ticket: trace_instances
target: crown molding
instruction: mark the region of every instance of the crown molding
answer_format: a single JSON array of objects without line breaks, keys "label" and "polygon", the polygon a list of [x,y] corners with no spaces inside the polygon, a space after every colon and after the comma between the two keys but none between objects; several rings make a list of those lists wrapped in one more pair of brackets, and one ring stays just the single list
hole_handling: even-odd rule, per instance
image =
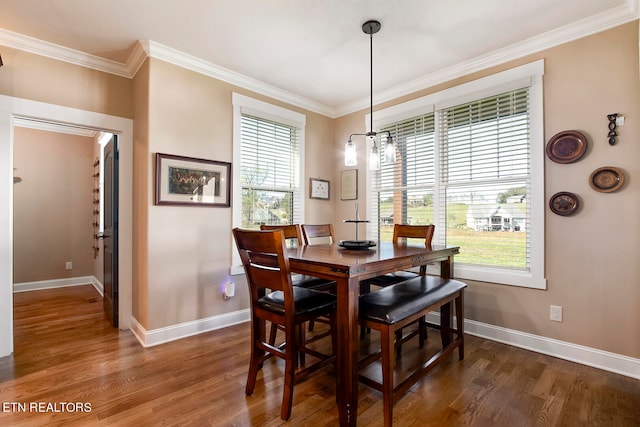
[{"label": "crown molding", "polygon": [[[117,62],[6,30],[0,28],[0,44],[53,59],[132,79],[149,56],[272,98],[331,118],[335,118],[368,108],[371,100],[367,97],[335,108],[311,100],[195,57],[152,41],[137,41],[126,63]],[[381,91],[374,95],[374,104],[382,103],[494,66],[510,61],[627,23],[639,18],[639,0],[626,0],[625,4],[596,15],[490,53],[417,78],[388,90]]]},{"label": "crown molding", "polygon": [[[380,91],[374,95],[374,104],[378,104],[396,99],[403,96],[495,66],[569,42],[607,30],[630,22],[639,18],[638,5],[640,0],[627,0],[626,4],[611,9],[607,11],[526,40],[475,58],[471,60],[459,63],[415,79],[385,91]],[[335,112],[335,117],[346,115],[369,107],[371,100],[367,97],[338,107]]]},{"label": "crown molding", "polygon": [[79,51],[21,34],[2,29],[0,29],[0,44],[9,47],[24,51],[49,58],[116,75],[131,78],[127,64],[117,62]]},{"label": "crown molding", "polygon": [[323,115],[333,117],[334,108],[313,101],[295,94],[257,80],[177,50],[152,41],[147,40],[139,42],[149,57],[162,60],[184,68],[240,87]]}]

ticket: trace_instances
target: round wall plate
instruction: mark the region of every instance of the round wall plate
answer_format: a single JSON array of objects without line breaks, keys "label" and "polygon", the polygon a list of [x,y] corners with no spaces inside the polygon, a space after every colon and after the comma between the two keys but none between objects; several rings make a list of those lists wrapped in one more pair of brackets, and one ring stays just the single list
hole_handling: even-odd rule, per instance
[{"label": "round wall plate", "polygon": [[558,215],[564,216],[568,216],[572,215],[576,213],[580,205],[579,199],[574,193],[568,192],[560,192],[555,194],[550,198],[549,202],[549,206],[552,212]]},{"label": "round wall plate", "polygon": [[588,145],[587,140],[584,134],[575,130],[569,130],[558,133],[551,138],[547,144],[546,151],[548,157],[555,162],[564,164],[576,162],[577,161],[584,156]]},{"label": "round wall plate", "polygon": [[589,179],[589,183],[592,188],[597,191],[607,193],[617,191],[623,185],[625,177],[623,171],[615,167],[608,166],[599,168],[592,172]]}]

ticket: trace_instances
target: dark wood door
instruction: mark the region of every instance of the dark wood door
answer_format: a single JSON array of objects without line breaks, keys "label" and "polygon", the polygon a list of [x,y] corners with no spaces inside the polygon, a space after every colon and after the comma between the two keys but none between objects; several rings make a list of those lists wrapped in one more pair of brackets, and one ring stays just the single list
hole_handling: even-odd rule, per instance
[{"label": "dark wood door", "polygon": [[104,152],[104,216],[103,253],[104,274],[103,281],[104,292],[103,303],[104,311],[107,317],[114,327],[118,327],[118,160],[117,137],[115,134],[105,147]]}]

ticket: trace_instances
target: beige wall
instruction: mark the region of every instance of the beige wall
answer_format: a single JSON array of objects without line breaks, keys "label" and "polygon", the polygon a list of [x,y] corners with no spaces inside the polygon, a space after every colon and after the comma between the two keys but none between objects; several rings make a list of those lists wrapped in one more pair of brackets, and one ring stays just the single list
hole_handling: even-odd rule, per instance
[{"label": "beige wall", "polygon": [[[136,277],[137,295],[134,299],[134,314],[142,326],[148,330],[205,318],[246,308],[248,303],[246,284],[243,276],[229,277],[233,244],[231,235],[232,213],[230,208],[154,206],[154,174],[140,171],[153,171],[155,153],[163,153],[228,162],[232,162],[232,132],[233,114],[231,98],[234,91],[301,112],[307,115],[305,178],[305,184],[309,177],[331,178],[333,172],[332,153],[327,153],[327,147],[332,147],[333,131],[332,120],[246,91],[236,87],[152,58],[142,73],[148,73],[147,79],[141,76],[139,85],[136,77],[136,93],[144,92],[144,85],[148,84],[148,103],[141,102],[140,111],[148,111],[148,134],[137,133],[135,154],[136,228],[137,268],[142,270]],[[328,222],[333,220],[333,201],[307,200],[305,206],[308,221]],[[222,300],[222,286],[232,280],[236,282],[236,297],[227,301]],[[136,126],[143,126],[136,115]]]},{"label": "beige wall", "polygon": [[[21,283],[93,275],[92,189],[93,185],[93,138],[16,127],[14,137],[14,165],[23,181],[14,185],[14,283]],[[67,271],[64,264],[68,261],[73,262],[73,269]]]},{"label": "beige wall", "polygon": [[[638,358],[640,353],[640,264],[636,260],[640,251],[640,227],[636,218],[640,210],[639,167],[640,149],[637,138],[640,133],[640,94],[638,62],[638,21],[567,44],[433,88],[428,89],[383,106],[395,104],[538,59],[545,59],[544,90],[545,142],[559,131],[574,129],[584,132],[589,139],[590,147],[585,157],[577,163],[565,165],[555,163],[545,158],[545,200],[558,191],[570,191],[579,194],[583,207],[577,215],[570,217],[556,216],[546,206],[545,223],[547,290],[535,290],[494,284],[470,282],[466,298],[466,317],[477,321]],[[628,182],[621,191],[611,194],[597,193],[589,187],[588,178],[592,170],[602,166],[616,166],[625,170]],[[364,112],[339,118],[336,122],[336,151],[341,158],[344,143],[349,134],[364,127]],[[623,113],[627,119],[624,126],[619,128],[619,143],[611,148],[607,141],[607,113]],[[338,226],[338,234],[350,232],[339,222],[353,213],[353,202],[338,202],[334,221]],[[562,323],[550,322],[549,317],[549,304],[563,306],[564,318]],[[359,182],[360,203],[366,203],[364,179]],[[366,174],[361,160],[359,168],[360,178]],[[340,163],[335,179],[345,167]]]}]

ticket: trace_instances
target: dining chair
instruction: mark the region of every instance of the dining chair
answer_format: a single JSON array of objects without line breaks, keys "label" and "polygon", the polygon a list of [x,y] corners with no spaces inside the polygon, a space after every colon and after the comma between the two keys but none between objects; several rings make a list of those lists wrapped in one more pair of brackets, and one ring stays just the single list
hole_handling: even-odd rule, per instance
[{"label": "dining chair", "polygon": [[[317,290],[330,291],[335,291],[335,281],[327,279],[318,278],[318,277],[293,273],[292,275],[293,285]],[[279,229],[283,231],[286,243],[288,241],[290,246],[303,246],[304,244],[303,236],[301,228],[299,224],[281,225],[268,225],[262,224],[260,227],[261,230],[275,230]]]},{"label": "dining chair", "polygon": [[[392,426],[393,406],[397,400],[456,348],[458,348],[459,361],[464,359],[464,290],[466,284],[457,280],[428,276],[418,276],[405,281],[359,297],[359,315],[361,326],[380,331],[380,350],[365,357],[359,361],[359,369],[363,369],[378,359],[382,358],[382,381],[370,377],[361,372],[358,378],[361,382],[383,393],[384,426]],[[412,372],[399,382],[395,372],[396,332],[422,318],[430,312],[440,308],[440,325],[432,325],[440,329],[442,349],[433,355],[425,351],[420,353],[421,358],[411,363],[403,363],[402,371],[408,370]],[[456,327],[452,326],[453,314],[452,305],[455,305]]]},{"label": "dining chair", "polygon": [[[335,360],[336,337],[335,316],[336,299],[334,295],[292,285],[290,266],[286,250],[284,234],[283,230],[244,230],[234,227],[233,234],[245,271],[249,288],[251,316],[251,355],[245,391],[247,395],[251,395],[255,388],[258,371],[262,368],[264,361],[274,356],[285,360],[283,395],[281,409],[281,417],[284,421],[290,418],[293,399],[293,390],[294,384],[309,374]],[[307,347],[303,324],[320,316],[329,316],[333,354],[325,354]],[[285,330],[285,341],[277,347],[266,340],[266,321],[280,325]],[[318,359],[315,363],[305,366],[297,363],[299,351]]]},{"label": "dining chair", "polygon": [[[291,273],[293,286],[298,286],[315,290],[329,292],[335,294],[336,282],[332,280],[306,275]],[[262,224],[260,227],[261,230],[275,230],[279,229],[283,231],[285,240],[291,246],[304,246],[301,228],[299,224],[271,225]],[[269,341],[272,345],[275,341],[278,328],[278,325],[272,324],[270,330],[270,336]],[[308,330],[311,332],[314,328],[315,320],[309,321]],[[328,318],[320,318],[316,320],[320,323],[328,323]],[[300,355],[302,364],[304,362],[304,352]],[[325,335],[320,334],[314,337],[321,338]]]},{"label": "dining chair", "polygon": [[336,241],[332,224],[303,224],[301,225],[303,237],[305,245],[311,245],[311,239],[323,239],[323,241],[327,241],[331,244],[335,243]]},{"label": "dining chair", "polygon": [[[408,242],[408,239],[419,240],[427,247],[431,246],[435,228],[434,224],[424,225],[416,225],[394,224],[394,228],[392,240],[394,246]],[[372,278],[362,282],[360,292],[367,293],[371,291],[371,285],[381,287],[385,287],[393,284],[398,283],[417,276],[426,274],[426,265],[421,265],[418,273],[411,271],[399,271]]]}]

